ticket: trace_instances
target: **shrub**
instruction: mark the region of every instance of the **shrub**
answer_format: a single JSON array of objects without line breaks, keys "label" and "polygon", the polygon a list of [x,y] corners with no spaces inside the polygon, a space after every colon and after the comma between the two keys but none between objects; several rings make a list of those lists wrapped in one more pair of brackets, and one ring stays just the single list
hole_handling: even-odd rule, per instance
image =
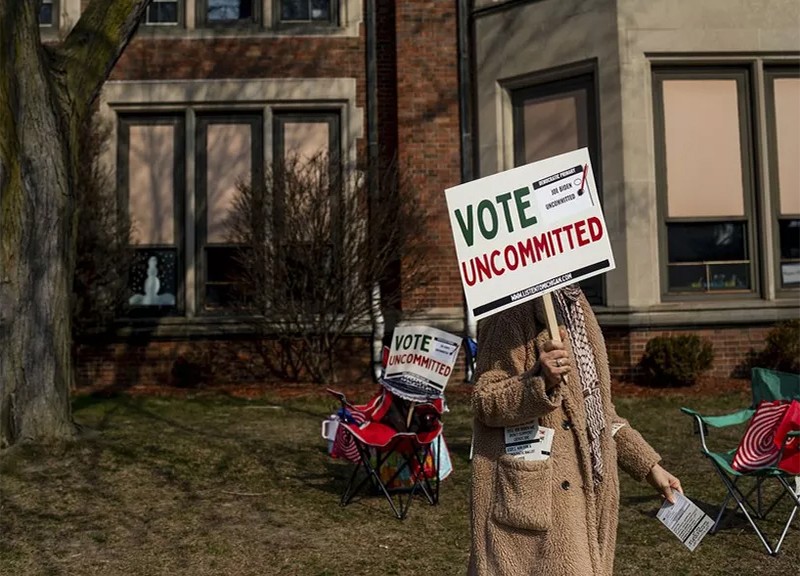
[{"label": "shrub", "polygon": [[656,337],[648,341],[641,365],[645,374],[653,385],[665,387],[691,386],[702,372],[710,368],[714,356],[711,342],[694,334]]},{"label": "shrub", "polygon": [[777,324],[767,335],[764,348],[761,352],[751,351],[749,359],[749,367],[759,367],[794,373],[800,372],[800,320],[791,320]]},{"label": "shrub", "polygon": [[434,278],[436,253],[428,241],[430,234],[428,208],[416,200],[415,174],[391,161],[375,177],[375,191],[371,191],[364,173],[358,166],[321,154],[311,157],[293,156],[266,167],[264,178],[255,186],[241,185],[228,222],[229,241],[239,247],[233,280],[242,311],[250,317],[254,331],[265,339],[277,337],[288,346],[287,366],[298,366],[317,382],[331,381],[336,378],[339,344],[346,335],[363,333],[376,317],[391,317],[402,312],[399,286],[422,288]]}]

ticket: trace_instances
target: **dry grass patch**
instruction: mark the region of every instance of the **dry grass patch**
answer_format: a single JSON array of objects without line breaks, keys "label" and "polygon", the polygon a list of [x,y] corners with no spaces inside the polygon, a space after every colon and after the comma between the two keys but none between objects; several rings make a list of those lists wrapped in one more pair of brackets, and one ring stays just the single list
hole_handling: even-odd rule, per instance
[{"label": "dry grass patch", "polygon": [[[182,399],[122,396],[105,399],[85,397],[75,399],[75,417],[85,431],[78,441],[55,448],[25,446],[3,454],[0,470],[0,575],[245,575],[350,576],[429,574],[453,575],[465,573],[468,550],[468,500],[470,420],[466,398],[455,394],[444,425],[456,472],[442,484],[441,503],[433,508],[417,499],[405,521],[397,521],[382,498],[364,498],[343,509],[337,503],[351,468],[345,463],[329,459],[319,434],[320,422],[336,405],[322,393],[294,398],[265,397],[254,401],[215,396]],[[719,535],[708,538],[692,555],[653,517],[660,503],[649,488],[623,478],[621,522],[617,555],[617,574],[788,574],[800,564],[800,529],[792,528],[780,558],[771,558],[761,551],[754,534],[737,521]],[[685,400],[673,396],[617,399],[617,407],[662,451],[668,467],[681,477],[688,495],[704,506],[722,500],[722,486],[699,455],[688,419],[677,413],[681,404],[718,412],[743,405],[741,395]],[[776,523],[767,524],[774,534]]]}]

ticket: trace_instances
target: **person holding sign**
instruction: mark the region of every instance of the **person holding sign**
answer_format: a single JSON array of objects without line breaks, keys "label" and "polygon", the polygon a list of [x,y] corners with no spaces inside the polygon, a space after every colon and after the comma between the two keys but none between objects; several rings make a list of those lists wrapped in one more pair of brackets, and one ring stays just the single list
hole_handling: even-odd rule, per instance
[{"label": "person holding sign", "polygon": [[471,513],[472,535],[469,571],[470,576],[546,575],[551,576],[612,576],[619,502],[618,465],[635,479],[646,480],[672,503],[675,490],[682,492],[679,480],[659,466],[660,456],[615,410],[611,400],[608,361],[604,340],[593,312],[576,283],[552,293],[561,338],[550,338],[542,298],[532,299],[479,321],[477,375],[472,401],[475,418]]}]

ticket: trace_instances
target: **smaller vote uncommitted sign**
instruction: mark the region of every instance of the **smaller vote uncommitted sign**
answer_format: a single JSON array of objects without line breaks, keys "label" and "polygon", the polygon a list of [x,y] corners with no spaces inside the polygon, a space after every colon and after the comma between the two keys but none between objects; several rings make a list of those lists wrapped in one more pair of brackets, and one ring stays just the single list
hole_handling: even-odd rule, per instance
[{"label": "smaller vote uncommitted sign", "polygon": [[394,378],[406,375],[424,382],[440,391],[444,390],[455,364],[461,341],[459,337],[432,327],[422,326],[400,326],[394,329],[386,368],[385,379],[390,381]]},{"label": "smaller vote uncommitted sign", "polygon": [[445,191],[460,273],[468,305],[477,320],[587,278],[612,270],[615,266],[609,238],[599,201],[588,150],[583,148],[450,188]]}]

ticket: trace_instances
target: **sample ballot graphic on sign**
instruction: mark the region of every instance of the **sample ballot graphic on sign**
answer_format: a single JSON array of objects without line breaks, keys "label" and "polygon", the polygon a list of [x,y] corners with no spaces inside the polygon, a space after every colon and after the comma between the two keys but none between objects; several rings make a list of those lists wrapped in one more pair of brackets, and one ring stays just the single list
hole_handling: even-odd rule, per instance
[{"label": "sample ballot graphic on sign", "polygon": [[614,260],[587,149],[583,148],[450,188],[445,192],[461,277],[467,303],[477,320],[586,278],[607,272],[615,267]]}]

